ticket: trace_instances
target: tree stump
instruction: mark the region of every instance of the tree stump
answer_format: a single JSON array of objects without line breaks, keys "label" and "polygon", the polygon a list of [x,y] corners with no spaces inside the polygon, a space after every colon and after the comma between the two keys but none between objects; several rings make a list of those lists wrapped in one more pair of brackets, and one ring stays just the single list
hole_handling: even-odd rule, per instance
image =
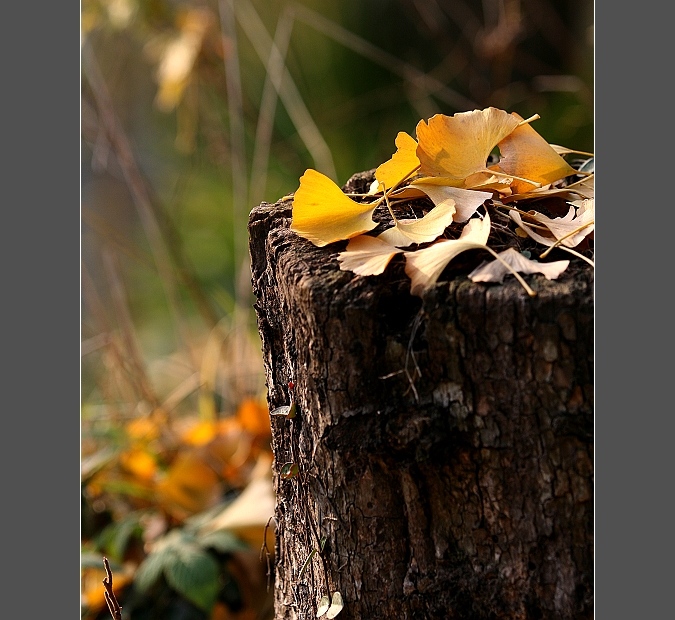
[{"label": "tree stump", "polygon": [[[573,265],[554,282],[530,275],[526,278],[539,295],[531,299],[511,276],[501,285],[473,283],[463,274],[441,282],[421,299],[410,295],[410,283],[396,259],[382,276],[364,278],[340,270],[335,255],[346,243],[319,248],[290,231],[291,199],[254,208],[249,223],[253,284],[271,409],[297,401],[298,415],[291,420],[279,415],[271,418],[276,496],[275,620],[314,619],[321,596],[339,591],[345,603],[339,619],[421,618],[582,620],[593,616],[593,273],[586,264]],[[363,172],[349,180],[345,191],[364,191],[373,175]],[[284,464],[297,462],[299,474],[282,477]]]}]

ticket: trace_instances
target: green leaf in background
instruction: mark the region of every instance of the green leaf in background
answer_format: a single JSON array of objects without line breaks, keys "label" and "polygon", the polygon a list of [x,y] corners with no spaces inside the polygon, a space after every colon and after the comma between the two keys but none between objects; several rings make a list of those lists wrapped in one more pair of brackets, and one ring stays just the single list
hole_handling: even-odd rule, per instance
[{"label": "green leaf in background", "polygon": [[209,533],[199,538],[197,542],[202,548],[213,548],[219,552],[224,553],[230,553],[249,549],[248,545],[242,541],[230,532],[223,530],[218,530]]},{"label": "green leaf in background", "polygon": [[154,552],[147,556],[139,566],[134,576],[134,584],[140,592],[146,592],[155,584],[161,575],[164,569],[166,564],[170,563],[172,553],[168,550],[161,550],[163,551]]},{"label": "green leaf in background", "polygon": [[167,581],[175,590],[198,607],[206,611],[210,612],[217,598],[219,587],[219,568],[215,559],[208,553],[195,544],[184,541],[172,548],[172,559],[164,568]]},{"label": "green leaf in background", "polygon": [[109,525],[101,532],[97,538],[97,546],[106,554],[109,559],[113,559],[120,562],[124,559],[124,554],[131,538],[135,535],[142,536],[142,530],[137,514],[132,514],[120,522],[113,523]]}]

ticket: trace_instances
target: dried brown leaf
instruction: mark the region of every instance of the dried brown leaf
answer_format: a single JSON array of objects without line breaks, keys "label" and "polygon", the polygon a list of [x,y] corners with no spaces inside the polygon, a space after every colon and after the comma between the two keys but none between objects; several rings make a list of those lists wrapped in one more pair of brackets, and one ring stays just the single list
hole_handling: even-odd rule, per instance
[{"label": "dried brown leaf", "polygon": [[502,282],[505,275],[512,273],[504,263],[508,264],[513,270],[524,274],[541,273],[549,280],[557,278],[569,265],[570,260],[564,260],[546,263],[541,263],[527,258],[513,248],[510,248],[498,254],[502,261],[495,259],[489,262],[484,262],[470,273],[468,277],[475,282]]},{"label": "dried brown leaf", "polygon": [[487,200],[492,198],[492,192],[484,192],[440,185],[430,182],[426,179],[421,179],[410,184],[410,187],[420,190],[430,198],[434,204],[438,207],[450,202],[454,202],[455,208],[455,213],[452,219],[456,222],[464,222],[470,219],[481,205]]},{"label": "dried brown leaf", "polygon": [[546,229],[536,228],[530,223],[526,223],[518,211],[510,211],[510,217],[534,240],[544,245],[550,246],[558,243],[569,248],[573,248],[584,240],[594,229],[594,199],[575,201],[570,207],[568,212],[565,216],[557,218],[550,218],[541,213],[531,211],[531,218]]}]

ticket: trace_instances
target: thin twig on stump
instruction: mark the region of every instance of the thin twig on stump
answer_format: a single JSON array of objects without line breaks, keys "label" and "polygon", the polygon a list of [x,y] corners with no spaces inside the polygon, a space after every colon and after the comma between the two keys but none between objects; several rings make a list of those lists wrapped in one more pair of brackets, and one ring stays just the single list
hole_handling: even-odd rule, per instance
[{"label": "thin twig on stump", "polygon": [[106,574],[106,578],[103,579],[103,584],[105,588],[105,599],[110,613],[114,620],[122,620],[122,608],[117,600],[113,591],[113,575],[107,558],[103,557],[103,561]]}]

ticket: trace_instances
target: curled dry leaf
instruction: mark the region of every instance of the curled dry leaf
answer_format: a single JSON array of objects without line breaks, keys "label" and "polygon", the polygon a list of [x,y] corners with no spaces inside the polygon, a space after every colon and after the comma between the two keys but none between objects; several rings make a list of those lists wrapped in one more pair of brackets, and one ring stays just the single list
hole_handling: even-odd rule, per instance
[{"label": "curled dry leaf", "polygon": [[417,142],[411,136],[404,132],[399,132],[396,138],[395,143],[397,147],[397,151],[393,154],[392,158],[378,167],[375,172],[375,177],[377,182],[382,184],[388,189],[392,188],[419,167],[420,163],[416,154]]},{"label": "curled dry leaf", "polygon": [[517,201],[524,201],[538,199],[545,197],[555,196],[566,199],[574,199],[581,198],[589,199],[594,198],[594,173],[585,178],[561,188],[539,188],[523,193],[516,194],[503,198],[503,203],[509,203]]},{"label": "curled dry leaf", "polygon": [[590,199],[594,199],[594,182],[595,174],[593,174],[577,182],[571,184],[561,190],[561,192],[567,191],[573,193],[580,195],[583,198]]},{"label": "curled dry leaf", "polygon": [[383,273],[391,259],[397,254],[403,251],[378,238],[365,235],[361,235],[350,240],[345,251],[337,255],[341,271],[351,271],[360,276],[377,275]]},{"label": "curled dry leaf", "polygon": [[464,187],[468,189],[496,192],[503,196],[508,196],[512,194],[511,185],[514,179],[510,177],[497,176],[488,172],[479,172],[467,177],[464,182]]},{"label": "curled dry leaf", "polygon": [[397,220],[394,227],[388,229],[381,233],[377,238],[393,246],[406,247],[414,243],[423,243],[433,241],[443,233],[446,227],[452,223],[455,212],[455,202],[450,199],[435,207],[420,219],[407,219]]},{"label": "curled dry leaf", "polygon": [[543,245],[550,246],[558,243],[570,248],[577,246],[587,236],[594,230],[594,199],[589,199],[575,202],[571,204],[579,207],[578,212],[575,206],[571,206],[567,214],[559,218],[550,218],[541,213],[531,212],[532,219],[545,228],[538,227],[535,229],[532,223],[525,223],[520,213],[511,210],[510,216],[518,225],[522,229],[532,238]]},{"label": "curled dry leaf", "polygon": [[417,136],[418,142],[417,153],[421,166],[421,172],[425,175],[463,180],[474,173],[486,171],[487,159],[494,147],[518,127],[520,119],[513,115],[493,107],[487,109],[458,113],[451,117],[439,114],[430,118],[428,123],[421,119],[417,126]]},{"label": "curled dry leaf", "polygon": [[336,241],[351,238],[375,228],[378,224],[371,218],[376,205],[358,203],[347,197],[337,185],[326,176],[309,168],[300,179],[300,186],[294,197],[291,230],[320,247]]},{"label": "curled dry leaf", "polygon": [[459,238],[454,240],[439,241],[427,248],[413,252],[405,252],[406,262],[405,270],[411,281],[411,294],[419,296],[427,289],[433,286],[444,269],[451,260],[466,250],[484,248],[489,236],[491,223],[488,214],[482,219],[472,219],[465,226]]},{"label": "curled dry leaf", "polygon": [[515,271],[526,274],[537,273],[541,273],[549,280],[557,278],[569,265],[570,260],[564,260],[546,263],[541,263],[527,258],[513,248],[509,248],[498,255],[503,262],[497,259],[488,262],[484,262],[470,273],[468,277],[475,282],[496,282],[501,283],[505,275],[512,272],[504,263],[508,265]]},{"label": "curled dry leaf", "polygon": [[[543,186],[577,173],[528,123],[519,126],[498,143],[501,156],[497,169],[511,175],[534,181]],[[523,193],[533,189],[537,186],[515,178],[510,186],[514,193]],[[522,121],[520,116],[513,112],[513,116]]]},{"label": "curled dry leaf", "polygon": [[430,179],[421,179],[412,183],[410,187],[421,191],[430,198],[435,205],[439,207],[451,201],[454,202],[455,210],[453,217],[454,222],[464,222],[470,219],[481,205],[487,200],[492,198],[492,193],[439,185],[430,181]]}]

